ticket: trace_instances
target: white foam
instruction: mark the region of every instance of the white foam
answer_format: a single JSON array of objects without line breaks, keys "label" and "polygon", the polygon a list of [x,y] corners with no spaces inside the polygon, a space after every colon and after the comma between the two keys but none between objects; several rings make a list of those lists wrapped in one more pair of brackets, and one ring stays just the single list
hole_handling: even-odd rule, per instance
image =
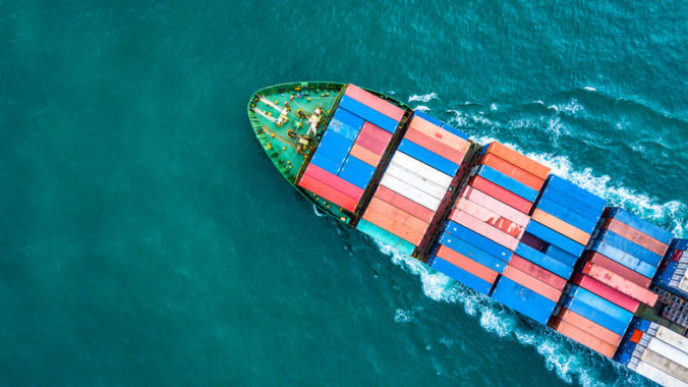
[{"label": "white foam", "polygon": [[433,99],[437,98],[437,94],[433,92],[432,93],[421,95],[417,95],[415,94],[409,97],[408,101],[411,102],[421,102],[425,103],[428,102]]},{"label": "white foam", "polygon": [[598,91],[596,89],[596,88],[590,86],[586,86],[585,85],[584,90],[594,92]]},{"label": "white foam", "polygon": [[415,107],[414,106],[414,110],[422,111],[425,112],[430,110],[430,108],[424,105],[419,105]]},{"label": "white foam", "polygon": [[498,109],[498,107],[496,103],[491,103],[490,106],[490,110],[493,111],[497,111]]}]

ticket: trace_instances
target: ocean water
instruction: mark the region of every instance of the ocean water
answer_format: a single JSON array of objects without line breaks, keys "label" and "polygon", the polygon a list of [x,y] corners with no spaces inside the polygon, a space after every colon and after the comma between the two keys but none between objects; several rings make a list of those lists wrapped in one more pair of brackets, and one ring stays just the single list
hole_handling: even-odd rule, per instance
[{"label": "ocean water", "polygon": [[551,166],[556,173],[682,236],[688,236],[688,83],[688,9],[682,2],[454,1],[249,2],[229,1],[23,1],[0,3],[0,385],[517,385],[650,385],[648,381],[541,326],[533,326],[513,312],[327,218],[322,217],[281,178],[255,140],[245,112],[250,93],[266,85],[295,80],[349,81],[390,94],[458,126],[479,141],[501,140]]}]

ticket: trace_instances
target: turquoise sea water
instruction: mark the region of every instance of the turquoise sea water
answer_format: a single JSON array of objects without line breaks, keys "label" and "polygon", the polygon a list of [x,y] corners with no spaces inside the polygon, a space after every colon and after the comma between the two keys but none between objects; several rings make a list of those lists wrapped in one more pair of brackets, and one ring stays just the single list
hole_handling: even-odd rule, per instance
[{"label": "turquoise sea water", "polygon": [[245,111],[250,93],[266,85],[294,80],[346,80],[387,93],[459,126],[482,143],[496,138],[550,165],[555,172],[683,236],[688,214],[688,65],[688,8],[678,1],[423,2],[235,2],[182,0],[165,4],[146,1],[88,2],[0,1],[0,346],[0,384],[7,385],[542,385],[646,385],[648,381],[540,326],[532,326],[510,311],[332,221],[319,216],[279,175],[254,139]]}]

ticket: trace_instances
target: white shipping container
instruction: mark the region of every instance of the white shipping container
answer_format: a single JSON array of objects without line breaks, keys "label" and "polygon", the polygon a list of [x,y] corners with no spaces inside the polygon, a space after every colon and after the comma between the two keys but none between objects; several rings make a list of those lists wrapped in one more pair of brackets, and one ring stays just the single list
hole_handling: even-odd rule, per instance
[{"label": "white shipping container", "polygon": [[677,348],[663,341],[659,338],[655,337],[650,342],[647,348],[648,349],[657,353],[685,367],[688,367],[688,354]]},{"label": "white shipping container", "polygon": [[673,361],[664,357],[653,351],[648,349],[643,354],[641,358],[642,361],[660,370],[685,382],[688,382],[688,368],[684,367]]},{"label": "white shipping container", "polygon": [[391,175],[385,174],[381,180],[380,185],[381,185],[415,202],[433,211],[436,211],[440,204],[440,200],[437,199],[426,193]]},{"label": "white shipping container", "polygon": [[660,326],[655,336],[665,342],[671,345],[684,352],[684,353],[688,353],[688,338],[685,337],[673,331],[666,327]]},{"label": "white shipping container", "polygon": [[439,200],[443,198],[448,188],[439,185],[395,163],[391,163],[385,171],[385,175],[390,175],[399,179],[425,192]]},{"label": "white shipping container", "polygon": [[671,387],[683,387],[688,386],[688,383],[685,383],[678,379],[646,363],[641,361],[635,370],[636,372],[657,383],[664,386]]},{"label": "white shipping container", "polygon": [[391,162],[402,166],[407,169],[412,171],[438,184],[438,185],[448,187],[451,183],[452,177],[418,160],[399,151],[397,151],[392,158]]}]

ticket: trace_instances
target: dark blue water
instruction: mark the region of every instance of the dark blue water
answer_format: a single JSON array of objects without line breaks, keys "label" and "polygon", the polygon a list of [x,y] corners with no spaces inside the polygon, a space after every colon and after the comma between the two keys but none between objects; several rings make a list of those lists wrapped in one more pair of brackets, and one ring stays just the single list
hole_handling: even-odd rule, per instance
[{"label": "dark blue water", "polygon": [[647,384],[645,380],[540,326],[530,326],[511,312],[325,218],[317,217],[311,207],[284,182],[255,140],[245,114],[250,93],[266,85],[293,80],[346,80],[388,93],[455,124],[481,142],[498,139],[552,166],[555,172],[679,234],[686,235],[688,151],[688,8],[679,1],[651,2],[411,2],[150,2],[0,1],[0,336],[0,383],[7,385],[426,385],[558,385]]}]

